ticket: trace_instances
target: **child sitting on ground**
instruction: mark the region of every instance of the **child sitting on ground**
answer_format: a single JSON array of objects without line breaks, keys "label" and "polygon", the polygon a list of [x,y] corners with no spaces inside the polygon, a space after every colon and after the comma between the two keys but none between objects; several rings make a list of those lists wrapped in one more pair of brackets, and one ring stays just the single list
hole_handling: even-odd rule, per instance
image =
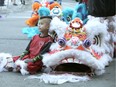
[{"label": "child sitting on ground", "polygon": [[[27,70],[30,74],[34,74],[41,70],[43,65],[42,60],[42,54],[44,54],[44,53],[49,51],[49,48],[53,41],[52,37],[48,34],[49,29],[51,20],[52,20],[52,17],[50,16],[42,16],[44,17],[40,17],[39,23],[38,27],[39,25],[39,29],[41,33],[40,35],[35,35],[32,39],[27,47],[25,52],[22,52],[24,53],[20,56],[14,57],[13,59],[15,63],[18,59],[25,61],[23,62],[27,63]],[[20,71],[20,66],[17,66],[17,71]]]}]

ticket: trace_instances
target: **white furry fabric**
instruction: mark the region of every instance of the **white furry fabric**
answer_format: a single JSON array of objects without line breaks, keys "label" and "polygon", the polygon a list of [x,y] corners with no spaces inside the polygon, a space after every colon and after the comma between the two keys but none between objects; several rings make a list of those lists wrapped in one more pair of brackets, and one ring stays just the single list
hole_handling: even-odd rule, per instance
[{"label": "white furry fabric", "polygon": [[[113,53],[114,49],[112,45],[112,44],[109,43],[111,39],[112,38],[110,33],[108,32],[109,26],[109,25],[113,25],[111,24],[109,24],[109,20],[107,19],[105,19],[101,17],[102,18],[98,17],[88,16],[89,19],[86,25],[84,26],[86,29],[87,35],[89,40],[90,39],[92,41],[95,35],[100,35],[101,42],[101,46],[100,47],[96,47],[98,48],[93,50],[98,50],[96,49],[101,50],[102,48],[103,54],[104,52],[109,54],[109,55]],[[114,23],[113,20],[112,22]]]},{"label": "white furry fabric", "polygon": [[45,66],[46,65],[48,67],[60,64],[60,61],[65,58],[74,56],[76,59],[74,60],[75,64],[77,62],[78,64],[78,61],[82,61],[80,62],[82,63],[89,66],[90,67],[91,67],[97,71],[99,70],[100,73],[100,69],[102,73],[103,71],[104,70],[106,65],[108,65],[111,60],[112,60],[110,56],[106,55],[107,56],[104,55],[102,60],[102,58],[99,60],[98,60],[89,53],[84,51],[82,51],[73,49],[62,51],[61,51],[51,55],[48,54],[44,55],[43,60],[42,60]]},{"label": "white furry fabric", "polygon": [[15,70],[16,72],[16,67],[19,66],[22,68],[20,70],[22,75],[26,75],[30,73],[27,71],[27,65],[24,61],[20,60],[18,60],[14,63],[12,58],[13,58],[11,54],[7,53],[0,53],[0,72],[7,71],[9,71],[4,67],[12,67],[14,72]]},{"label": "white furry fabric", "polygon": [[[0,72],[4,71],[4,66],[6,65],[7,61],[7,59],[5,57],[7,56],[3,54],[5,53],[0,53]],[[8,55],[9,57],[9,54]]]},{"label": "white furry fabric", "polygon": [[12,55],[8,53],[0,53],[0,72],[7,71],[9,71],[4,67],[7,66],[5,67],[9,66],[7,67],[13,67],[14,69],[15,66],[12,59]]},{"label": "white furry fabric", "polygon": [[77,76],[69,74],[56,75],[44,74],[40,75],[42,76],[30,76],[27,78],[25,79],[39,79],[39,80],[44,82],[48,84],[62,84],[68,82],[73,82],[86,81],[91,79],[87,76]]},{"label": "white furry fabric", "polygon": [[59,19],[58,17],[54,17],[51,22],[50,31],[49,29],[50,32],[55,31],[57,33],[58,37],[59,38],[64,36],[66,29],[68,25],[64,22]]},{"label": "white furry fabric", "polygon": [[21,60],[17,60],[15,63],[16,66],[20,66],[21,67],[20,71],[22,75],[26,75],[30,73],[27,71],[27,63],[25,63],[25,62]]}]

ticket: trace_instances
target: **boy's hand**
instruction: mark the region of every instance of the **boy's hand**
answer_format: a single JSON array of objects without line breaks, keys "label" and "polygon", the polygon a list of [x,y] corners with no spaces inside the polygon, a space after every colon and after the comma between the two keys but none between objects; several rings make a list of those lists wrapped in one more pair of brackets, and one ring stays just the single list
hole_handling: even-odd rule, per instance
[{"label": "boy's hand", "polygon": [[17,66],[16,69],[17,72],[19,72],[21,68],[20,66]]},{"label": "boy's hand", "polygon": [[33,62],[33,59],[25,59],[24,61],[25,63],[32,62]]}]

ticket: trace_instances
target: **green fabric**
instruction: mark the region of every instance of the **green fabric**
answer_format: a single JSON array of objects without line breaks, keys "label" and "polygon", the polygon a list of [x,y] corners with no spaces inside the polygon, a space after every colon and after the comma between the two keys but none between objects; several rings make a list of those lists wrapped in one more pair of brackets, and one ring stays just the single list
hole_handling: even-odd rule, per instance
[{"label": "green fabric", "polygon": [[23,55],[20,55],[20,59],[22,59],[25,55],[29,53],[29,51],[25,51],[21,54]]},{"label": "green fabric", "polygon": [[35,56],[37,57],[33,58],[33,62],[35,62],[39,60],[42,60],[43,56],[42,58],[42,55],[38,55],[40,56]]},{"label": "green fabric", "polygon": [[[33,58],[33,62],[35,62],[39,60],[42,60],[43,56],[42,58],[42,55],[38,55],[40,56],[35,56],[37,57]],[[20,55],[20,59],[22,59],[25,55],[29,53],[29,51],[25,51],[21,54],[23,55]]]}]

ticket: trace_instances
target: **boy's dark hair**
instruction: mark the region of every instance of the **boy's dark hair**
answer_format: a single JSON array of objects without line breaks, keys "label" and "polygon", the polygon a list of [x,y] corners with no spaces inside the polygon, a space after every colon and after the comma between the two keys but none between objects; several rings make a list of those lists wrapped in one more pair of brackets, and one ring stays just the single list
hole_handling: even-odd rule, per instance
[{"label": "boy's dark hair", "polygon": [[52,19],[52,16],[43,16],[39,18],[42,19],[47,18]]}]

